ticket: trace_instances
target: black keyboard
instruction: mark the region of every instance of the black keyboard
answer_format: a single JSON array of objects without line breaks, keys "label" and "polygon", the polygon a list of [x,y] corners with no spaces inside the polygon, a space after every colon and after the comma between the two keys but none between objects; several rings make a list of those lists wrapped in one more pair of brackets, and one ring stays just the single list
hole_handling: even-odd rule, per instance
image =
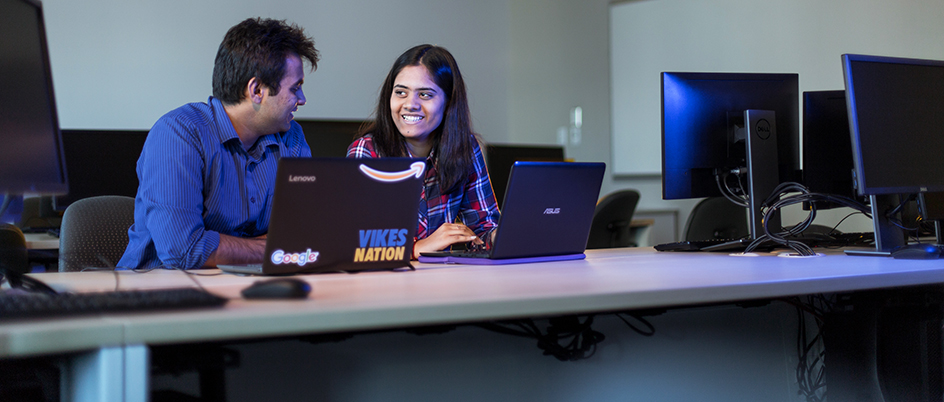
[{"label": "black keyboard", "polygon": [[88,315],[125,312],[191,309],[205,307],[215,307],[224,305],[228,300],[197,288],[171,288],[169,289],[141,290],[126,290],[109,292],[48,294],[36,292],[26,292],[16,289],[0,292],[0,320],[43,317]]},{"label": "black keyboard", "polygon": [[709,239],[711,240],[688,241],[675,242],[656,245],[654,248],[658,251],[730,251],[743,250],[751,243],[750,239]]}]

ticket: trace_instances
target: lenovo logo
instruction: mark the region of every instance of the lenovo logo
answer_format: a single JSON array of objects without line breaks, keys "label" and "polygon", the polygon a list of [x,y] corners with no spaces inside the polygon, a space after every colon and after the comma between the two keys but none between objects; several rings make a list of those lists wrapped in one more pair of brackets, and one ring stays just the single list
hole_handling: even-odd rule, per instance
[{"label": "lenovo logo", "polygon": [[560,208],[546,208],[543,213],[543,214],[548,215],[556,215],[560,213]]},{"label": "lenovo logo", "polygon": [[313,176],[294,176],[290,175],[288,179],[289,182],[315,182],[317,177]]}]

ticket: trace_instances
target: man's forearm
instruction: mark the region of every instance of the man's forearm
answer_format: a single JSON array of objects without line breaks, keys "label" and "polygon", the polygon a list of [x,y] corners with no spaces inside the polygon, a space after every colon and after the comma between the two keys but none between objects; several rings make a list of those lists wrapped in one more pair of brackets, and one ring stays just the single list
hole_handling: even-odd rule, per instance
[{"label": "man's forearm", "polygon": [[210,256],[204,266],[214,267],[221,264],[233,264],[260,263],[263,259],[266,241],[265,236],[254,238],[243,238],[220,234],[220,242],[219,246]]}]

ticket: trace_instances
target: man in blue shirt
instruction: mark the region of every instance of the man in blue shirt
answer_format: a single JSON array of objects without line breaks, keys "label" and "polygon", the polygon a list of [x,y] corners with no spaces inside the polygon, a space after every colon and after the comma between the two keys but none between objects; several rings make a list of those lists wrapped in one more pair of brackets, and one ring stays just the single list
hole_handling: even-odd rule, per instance
[{"label": "man in blue shirt", "polygon": [[227,32],[216,56],[213,74],[213,94],[206,103],[191,103],[169,112],[158,120],[150,131],[137,164],[139,186],[135,201],[135,220],[129,231],[129,245],[117,266],[125,268],[169,268],[186,269],[262,261],[268,227],[278,159],[282,157],[311,157],[311,152],[301,128],[293,119],[297,107],[307,103],[302,88],[304,77],[303,58],[315,71],[319,57],[313,41],[301,27],[283,21],[255,18],[238,23]]}]

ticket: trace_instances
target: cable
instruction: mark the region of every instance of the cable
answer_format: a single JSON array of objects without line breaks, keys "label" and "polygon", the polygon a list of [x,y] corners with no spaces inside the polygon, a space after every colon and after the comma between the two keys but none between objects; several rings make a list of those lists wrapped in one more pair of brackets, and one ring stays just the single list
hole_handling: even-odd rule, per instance
[{"label": "cable", "polygon": [[631,324],[628,320],[623,317],[621,313],[616,313],[615,316],[621,320],[630,328],[639,334],[645,336],[649,337],[655,335],[655,329],[653,325],[647,320],[646,320],[639,315],[624,313],[638,321],[647,327],[648,329],[644,331]]},{"label": "cable", "polygon": [[[733,203],[746,208],[748,205],[749,201],[744,197],[736,195],[732,189],[728,186],[727,179],[729,177],[729,173],[719,173],[715,175],[715,180],[719,190],[723,196]],[[740,186],[740,178],[738,174],[737,178]]]},{"label": "cable", "polygon": [[4,278],[9,284],[11,288],[18,288],[30,292],[42,293],[54,295],[59,293],[46,284],[39,280],[16,271],[7,269],[0,269],[0,277]]},{"label": "cable", "polygon": [[[799,296],[780,300],[795,306],[797,313],[797,350],[798,362],[795,372],[800,393],[809,402],[821,402],[826,401],[825,356],[825,350],[823,343],[824,316],[827,312],[832,310],[833,302],[823,295],[809,295],[804,302]],[[816,331],[811,340],[808,336],[807,317],[812,317],[816,324]]]},{"label": "cable", "polygon": [[[846,197],[835,195],[809,192],[805,187],[797,183],[787,182],[779,185],[763,203],[764,212],[763,221],[764,234],[756,238],[747,248],[747,252],[753,251],[762,244],[769,241],[792,249],[800,255],[807,256],[816,254],[811,247],[803,243],[789,238],[788,236],[795,236],[801,233],[811,225],[816,215],[815,206],[816,202],[829,202],[842,206],[851,208],[864,215],[871,218],[870,209],[866,206],[852,199]],[[800,223],[788,229],[782,228],[773,228],[769,226],[774,213],[787,206],[809,201],[811,206],[809,215]],[[787,193],[800,193],[792,195],[780,198]]]},{"label": "cable", "polygon": [[544,355],[550,355],[561,361],[573,361],[585,359],[590,357],[596,352],[596,345],[604,340],[605,336],[601,333],[592,329],[594,315],[587,315],[581,323],[580,317],[574,316],[557,317],[548,319],[549,324],[543,332],[533,320],[528,319],[482,323],[475,325],[481,328],[499,333],[533,339],[537,340],[537,346],[542,350]]}]

